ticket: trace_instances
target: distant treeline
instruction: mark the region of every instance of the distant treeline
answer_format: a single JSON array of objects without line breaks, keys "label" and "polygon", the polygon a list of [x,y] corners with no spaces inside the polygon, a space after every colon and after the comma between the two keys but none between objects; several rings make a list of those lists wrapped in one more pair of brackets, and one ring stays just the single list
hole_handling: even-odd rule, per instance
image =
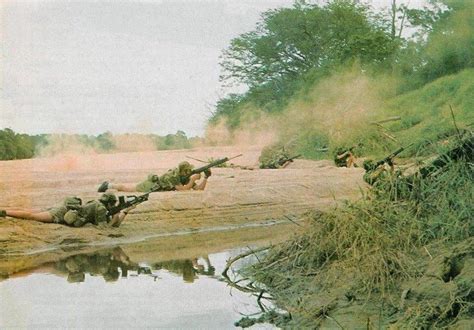
[{"label": "distant treeline", "polygon": [[[11,128],[6,128],[0,131],[0,160],[26,159],[34,157],[36,155],[41,155],[43,150],[49,150],[49,155],[59,152],[67,151],[74,144],[76,151],[78,146],[99,153],[105,153],[123,151],[158,150],[183,149],[191,148],[202,140],[198,137],[188,138],[183,131],[163,136],[152,134],[128,134],[114,135],[109,132],[102,133],[96,136],[83,134],[48,134],[32,135],[16,133]],[[60,144],[59,148],[56,146]]]},{"label": "distant treeline", "polygon": [[32,158],[34,155],[35,148],[40,145],[46,141],[46,135],[35,135],[31,136],[26,134],[19,134],[8,128],[4,128],[6,129],[0,130],[0,160],[6,160],[21,159]]}]

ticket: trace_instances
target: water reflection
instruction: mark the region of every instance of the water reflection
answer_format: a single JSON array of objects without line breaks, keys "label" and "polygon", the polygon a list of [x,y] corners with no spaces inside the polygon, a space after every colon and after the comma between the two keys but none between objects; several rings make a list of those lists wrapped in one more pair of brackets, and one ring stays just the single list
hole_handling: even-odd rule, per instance
[{"label": "water reflection", "polygon": [[10,277],[0,281],[0,328],[136,328],[231,329],[243,315],[253,315],[260,312],[255,296],[232,289],[222,279],[221,273],[225,267],[228,259],[240,253],[241,249],[228,250],[207,255],[202,252],[192,258],[169,260],[160,260],[160,254],[147,250],[125,246],[87,253],[80,253],[66,257],[58,261],[44,263],[33,269],[20,273],[10,273]]},{"label": "water reflection", "polygon": [[[60,249],[27,255],[0,255],[0,329],[9,328],[125,328],[234,329],[236,322],[247,316],[251,318],[260,317],[264,308],[260,306],[263,302],[267,310],[273,308],[270,300],[262,301],[267,295],[255,290],[242,292],[241,287],[249,287],[247,281],[238,277],[236,273],[241,267],[256,262],[254,254],[260,246],[266,246],[284,239],[290,235],[294,225],[276,226],[269,228],[248,228],[238,231],[203,233],[146,240],[97,251],[93,246],[85,246],[75,251],[65,247]],[[226,282],[221,274],[227,267],[227,261],[250,249],[254,252],[246,258],[240,259],[232,265],[230,282]],[[253,328],[275,328],[268,324],[254,324]]]},{"label": "water reflection", "polygon": [[188,283],[192,283],[198,278],[198,274],[210,276],[215,276],[215,268],[212,266],[208,256],[202,257],[204,264],[197,258],[182,260],[174,260],[162,262],[157,263],[153,265],[155,269],[165,269],[171,272],[182,276],[183,280]]},{"label": "water reflection", "polygon": [[207,255],[202,256],[189,259],[171,260],[152,263],[151,265],[136,262],[131,260],[121,247],[115,247],[115,248],[92,253],[86,253],[70,256],[55,263],[54,267],[57,273],[66,275],[68,283],[73,283],[84,282],[87,274],[91,276],[100,276],[107,282],[114,282],[121,278],[126,278],[130,276],[136,276],[145,275],[153,277],[156,280],[159,276],[159,271],[164,270],[177,275],[182,276],[183,281],[187,283],[193,283],[198,277],[198,275],[215,276],[215,269]]}]

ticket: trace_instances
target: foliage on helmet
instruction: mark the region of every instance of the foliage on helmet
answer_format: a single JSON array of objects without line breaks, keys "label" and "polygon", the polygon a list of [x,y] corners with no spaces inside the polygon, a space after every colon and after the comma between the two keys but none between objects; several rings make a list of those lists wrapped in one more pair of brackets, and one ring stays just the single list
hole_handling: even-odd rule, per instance
[{"label": "foliage on helmet", "polygon": [[178,168],[179,174],[184,176],[189,175],[191,171],[192,171],[194,167],[189,162],[185,161],[182,161],[178,166]]},{"label": "foliage on helmet", "polygon": [[105,204],[110,203],[115,204],[117,201],[117,197],[112,193],[107,193],[109,192],[105,193],[100,197],[99,201]]}]

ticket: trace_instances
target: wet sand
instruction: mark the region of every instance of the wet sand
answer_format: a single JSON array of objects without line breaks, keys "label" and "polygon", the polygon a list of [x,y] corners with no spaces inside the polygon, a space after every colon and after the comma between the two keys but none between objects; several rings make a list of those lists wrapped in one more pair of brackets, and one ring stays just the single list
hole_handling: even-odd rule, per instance
[{"label": "wet sand", "polygon": [[[276,170],[244,170],[236,168],[214,168],[205,191],[161,192],[152,194],[148,202],[142,204],[132,211],[120,228],[99,229],[91,225],[81,228],[72,228],[60,225],[5,218],[0,219],[0,255],[3,259],[54,251],[58,253],[86,246],[99,246],[123,244],[141,241],[153,237],[176,237],[194,233],[218,232],[262,225],[265,231],[266,225],[278,222],[287,223],[312,209],[327,210],[343,200],[358,198],[364,185],[362,179],[363,169],[336,168],[330,161],[297,160],[287,168]],[[252,166],[257,164],[260,147],[215,147],[183,150],[109,154],[62,155],[54,157],[0,162],[0,208],[14,207],[45,208],[60,204],[64,197],[74,195],[86,200],[98,198],[97,187],[104,180],[119,183],[135,183],[141,181],[150,173],[161,174],[185,159],[197,166],[204,165],[185,156],[201,159],[228,157],[242,153],[242,157],[232,160],[234,164]],[[289,229],[299,227],[293,224]]]}]

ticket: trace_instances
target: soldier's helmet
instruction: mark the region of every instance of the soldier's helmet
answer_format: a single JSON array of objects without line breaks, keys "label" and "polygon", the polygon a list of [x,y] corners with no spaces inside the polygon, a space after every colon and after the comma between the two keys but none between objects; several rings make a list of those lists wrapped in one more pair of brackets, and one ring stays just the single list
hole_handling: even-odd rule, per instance
[{"label": "soldier's helmet", "polygon": [[106,192],[100,197],[99,201],[105,204],[115,204],[117,201],[117,197],[112,193],[108,193]]},{"label": "soldier's helmet", "polygon": [[185,176],[190,175],[194,167],[189,162],[185,161],[182,161],[178,166],[178,170],[180,175]]},{"label": "soldier's helmet", "polygon": [[366,171],[370,171],[375,169],[375,162],[373,160],[369,159],[368,159],[363,162],[363,167]]}]

